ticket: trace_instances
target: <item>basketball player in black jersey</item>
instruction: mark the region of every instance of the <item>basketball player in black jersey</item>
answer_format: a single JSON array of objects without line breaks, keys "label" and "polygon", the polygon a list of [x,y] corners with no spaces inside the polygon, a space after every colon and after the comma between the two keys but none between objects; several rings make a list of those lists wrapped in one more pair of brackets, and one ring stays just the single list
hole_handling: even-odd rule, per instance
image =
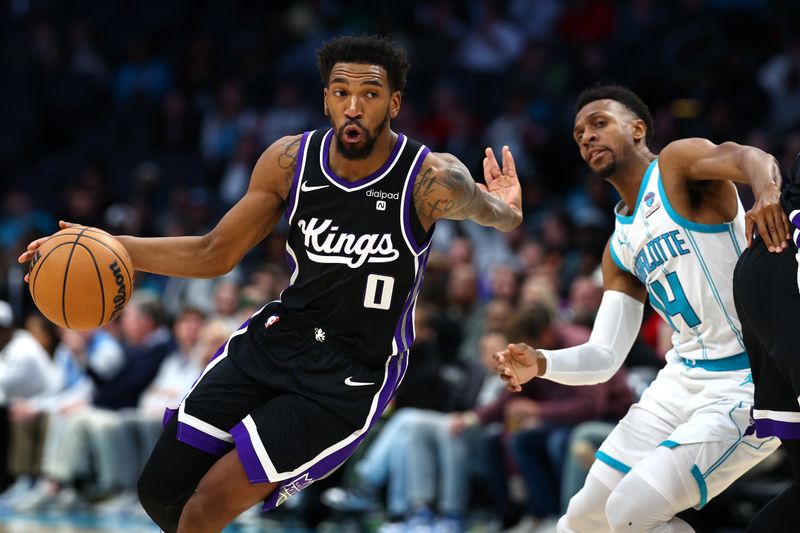
[{"label": "basketball player in black jersey", "polygon": [[[268,303],[227,340],[176,412],[166,416],[165,430],[139,480],[139,497],[148,514],[166,532],[194,533],[219,532],[237,515],[262,500],[266,509],[277,506],[313,482],[328,475],[347,459],[392,397],[406,369],[408,349],[413,339],[413,310],[425,268],[435,221],[440,218],[466,219],[507,232],[521,223],[521,193],[511,153],[504,147],[502,169],[488,148],[484,162],[485,186],[476,184],[465,166],[451,154],[431,153],[426,147],[390,129],[390,121],[399,114],[408,65],[404,52],[380,37],[342,37],[325,44],[316,55],[324,87],[324,109],[332,128],[282,138],[266,149],[255,166],[247,192],[209,234],[199,237],[143,238],[120,236],[137,270],[172,276],[211,277],[226,273],[274,228],[282,214],[290,224],[286,253],[293,276],[280,301]],[[28,261],[44,238],[31,244],[19,261]]]},{"label": "basketball player in black jersey", "polygon": [[780,254],[770,253],[763,239],[759,237],[739,257],[734,273],[733,291],[737,312],[742,324],[743,337],[750,361],[753,382],[755,387],[753,413],[754,428],[758,437],[778,436],[781,440],[781,447],[792,464],[794,478],[789,486],[756,514],[745,533],[787,533],[797,531],[797,505],[800,500],[800,352],[798,343],[797,324],[800,313],[800,273],[798,269],[800,238],[800,155],[792,166],[782,189],[781,203],[794,228],[790,246]]}]

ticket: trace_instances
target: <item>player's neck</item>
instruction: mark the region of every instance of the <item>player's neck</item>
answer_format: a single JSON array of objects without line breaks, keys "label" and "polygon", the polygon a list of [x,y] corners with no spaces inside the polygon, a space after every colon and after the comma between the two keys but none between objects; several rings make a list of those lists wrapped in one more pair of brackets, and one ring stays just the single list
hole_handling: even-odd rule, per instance
[{"label": "player's neck", "polygon": [[637,152],[633,157],[629,158],[625,165],[621,165],[614,174],[608,180],[614,187],[620,195],[621,199],[627,207],[628,215],[633,212],[644,177],[647,169],[656,156],[647,150],[642,152]]},{"label": "player's neck", "polygon": [[387,127],[384,133],[380,135],[371,154],[367,158],[354,160],[344,157],[338,149],[335,139],[331,138],[331,143],[328,163],[336,175],[347,181],[353,182],[371,175],[380,169],[389,158],[398,140],[398,135]]}]

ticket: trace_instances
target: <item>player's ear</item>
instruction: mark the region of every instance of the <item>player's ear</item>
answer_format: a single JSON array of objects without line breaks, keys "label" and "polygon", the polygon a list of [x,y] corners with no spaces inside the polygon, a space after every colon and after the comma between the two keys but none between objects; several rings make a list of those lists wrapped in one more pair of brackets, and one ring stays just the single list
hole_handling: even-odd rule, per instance
[{"label": "player's ear", "polygon": [[390,104],[389,108],[390,118],[393,119],[398,115],[401,107],[402,96],[400,91],[395,91],[392,95],[390,100]]},{"label": "player's ear", "polygon": [[646,126],[643,120],[638,119],[633,122],[633,137],[635,142],[643,141],[646,135]]},{"label": "player's ear", "polygon": [[329,118],[330,114],[329,109],[327,103],[328,89],[326,86],[323,90],[323,99],[324,115]]}]

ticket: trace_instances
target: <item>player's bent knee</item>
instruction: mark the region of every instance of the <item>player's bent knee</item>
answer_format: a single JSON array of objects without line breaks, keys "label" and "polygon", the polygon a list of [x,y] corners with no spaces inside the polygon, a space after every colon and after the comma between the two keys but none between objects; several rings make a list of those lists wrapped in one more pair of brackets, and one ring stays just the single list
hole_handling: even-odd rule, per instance
[{"label": "player's bent knee", "polygon": [[591,488],[592,484],[588,484],[571,498],[568,505],[566,514],[560,519],[557,525],[557,529],[558,533],[580,533],[592,531],[603,531],[607,529],[605,525],[606,524],[604,507],[605,501],[602,494],[594,494]]},{"label": "player's bent knee", "polygon": [[148,515],[165,533],[174,533],[177,529],[181,511],[181,507],[171,506],[160,496],[159,492],[153,489],[152,484],[145,476],[139,478],[137,485],[137,492],[140,503]]},{"label": "player's bent knee", "polygon": [[675,512],[670,503],[653,488],[641,481],[637,484],[643,498],[639,498],[625,490],[616,490],[609,496],[605,509],[606,517],[612,533],[644,533],[653,531],[673,519]]}]

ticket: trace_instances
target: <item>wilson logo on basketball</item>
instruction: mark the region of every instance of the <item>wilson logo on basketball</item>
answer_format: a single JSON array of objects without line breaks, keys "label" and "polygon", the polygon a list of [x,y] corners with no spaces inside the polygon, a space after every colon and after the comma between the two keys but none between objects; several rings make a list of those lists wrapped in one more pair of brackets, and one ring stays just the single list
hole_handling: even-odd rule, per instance
[{"label": "wilson logo on basketball", "polygon": [[297,223],[304,236],[304,242],[309,259],[318,263],[327,263],[344,264],[352,268],[358,268],[366,262],[373,263],[383,263],[395,261],[399,256],[399,251],[393,247],[391,234],[366,234],[358,236],[353,234],[336,232],[340,227],[333,225],[333,220],[327,219],[322,221],[313,217],[310,221],[301,220]]},{"label": "wilson logo on basketball", "polygon": [[114,276],[115,281],[117,285],[117,294],[113,297],[114,308],[111,315],[111,319],[115,318],[122,310],[127,300],[127,290],[124,278],[121,269],[116,260],[109,265],[109,266]]},{"label": "wilson logo on basketball", "polygon": [[41,258],[41,255],[40,250],[36,250],[32,259],[30,263],[29,270],[29,271],[33,271],[34,268]]}]

